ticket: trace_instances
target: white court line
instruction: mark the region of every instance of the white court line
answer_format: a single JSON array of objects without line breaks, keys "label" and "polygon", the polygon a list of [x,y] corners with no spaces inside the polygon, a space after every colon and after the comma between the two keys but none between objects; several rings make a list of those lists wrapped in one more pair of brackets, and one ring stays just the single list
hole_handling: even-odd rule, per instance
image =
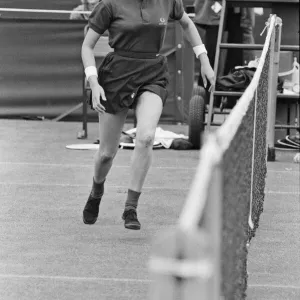
[{"label": "white court line", "polygon": [[290,173],[295,174],[300,174],[300,170],[267,170],[267,173],[285,173],[292,174]]},{"label": "white court line", "polygon": [[62,276],[58,276],[38,275],[25,275],[5,274],[0,274],[0,278],[7,279],[46,279],[51,280],[72,281],[97,281],[95,282],[103,281],[120,282],[124,282],[129,283],[127,282],[138,283],[147,283],[151,282],[151,280],[143,279],[123,278],[115,278],[95,277],[82,277]]},{"label": "white court line", "polygon": [[[54,183],[34,183],[30,182],[26,183],[14,182],[0,182],[0,185],[19,185],[28,186],[32,185],[45,186],[52,186],[71,187],[90,187],[90,185],[78,184],[74,184]],[[168,187],[158,186],[154,187],[150,186],[146,186],[142,188],[144,189],[148,189],[163,190],[189,190],[189,188]],[[128,189],[128,186],[108,185],[105,187],[109,188],[124,189]]]},{"label": "white court line", "polygon": [[265,288],[265,287],[269,288],[273,288],[290,289],[295,289],[300,290],[300,286],[288,285],[284,285],[268,284],[248,284],[248,287],[258,287]]},{"label": "white court line", "polygon": [[[46,186],[53,187],[51,186],[66,187],[90,187],[90,185],[88,184],[78,184],[58,183],[47,183],[29,182],[25,183],[19,182],[1,182],[0,180],[0,185],[10,185],[31,186]],[[190,187],[182,188],[175,187],[155,186],[146,186],[142,188],[145,189],[152,190],[180,190],[185,191],[190,190]],[[265,193],[265,194],[269,194],[290,195],[300,195],[300,191],[298,192],[273,191],[268,191],[268,189]],[[107,185],[107,188],[123,189],[127,189],[128,187],[129,186],[115,185]]]},{"label": "white court line", "polygon": [[300,195],[300,190],[297,192],[293,192],[277,191],[267,191],[264,193],[268,194],[283,195]]},{"label": "white court line", "polygon": [[[54,163],[33,162],[1,162],[0,160],[0,165],[27,165],[38,166],[59,167],[84,167],[89,168],[94,166],[94,164],[74,164]],[[167,167],[155,166],[151,166],[151,168],[160,169],[168,169],[189,170],[195,170],[198,168],[194,167],[190,167],[192,168],[186,167]],[[300,170],[268,170],[267,173],[277,173],[300,174]],[[113,168],[130,168],[129,164],[125,166],[120,165],[113,165]]]},{"label": "white court line", "polygon": [[[38,166],[57,167],[83,167],[90,168],[94,167],[94,164],[66,164],[60,163],[62,164],[52,163],[43,163],[25,162],[0,162],[0,165],[19,165]],[[196,170],[196,168],[180,167],[167,167],[155,166],[151,166],[151,168],[158,169],[187,170]],[[124,166],[120,165],[113,165],[113,168],[130,168],[130,166],[128,165]]]},{"label": "white court line", "polygon": [[[152,280],[146,279],[123,278],[117,278],[95,277],[81,277],[65,276],[61,276],[39,275],[26,275],[4,274],[0,274],[0,278],[7,279],[43,279],[50,280],[73,281],[87,281],[91,282],[95,281],[97,282],[102,281],[109,282],[123,282],[130,283],[128,282],[137,283],[148,283],[146,284],[153,282]],[[249,284],[248,287],[274,288],[289,289],[300,289],[300,286],[288,285],[265,284]]]}]

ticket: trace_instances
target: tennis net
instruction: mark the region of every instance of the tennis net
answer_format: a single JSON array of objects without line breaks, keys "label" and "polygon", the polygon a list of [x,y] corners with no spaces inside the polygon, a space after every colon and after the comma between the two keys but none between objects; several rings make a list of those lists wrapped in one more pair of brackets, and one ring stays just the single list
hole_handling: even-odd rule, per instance
[{"label": "tennis net", "polygon": [[188,300],[199,299],[208,300],[241,300],[246,298],[247,282],[247,256],[249,244],[255,234],[263,208],[265,184],[267,171],[268,131],[270,124],[270,115],[275,115],[270,111],[274,105],[274,79],[278,79],[274,73],[274,63],[275,51],[279,51],[280,30],[281,20],[275,15],[271,15],[267,23],[268,31],[264,46],[254,78],[224,123],[216,132],[209,134],[200,152],[200,159],[199,166],[184,207],[180,217],[178,227],[174,232],[164,233],[159,241],[160,246],[154,248],[150,261],[150,268],[154,275],[154,281],[151,289],[154,300],[162,299],[167,300],[175,299]]}]

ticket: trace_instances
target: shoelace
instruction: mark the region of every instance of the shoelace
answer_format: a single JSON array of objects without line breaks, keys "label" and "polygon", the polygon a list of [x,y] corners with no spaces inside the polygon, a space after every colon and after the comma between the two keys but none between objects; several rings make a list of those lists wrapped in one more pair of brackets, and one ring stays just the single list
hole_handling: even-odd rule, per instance
[{"label": "shoelace", "polygon": [[137,215],[136,211],[132,210],[128,210],[130,211],[125,212],[125,218],[136,219],[137,219]]}]

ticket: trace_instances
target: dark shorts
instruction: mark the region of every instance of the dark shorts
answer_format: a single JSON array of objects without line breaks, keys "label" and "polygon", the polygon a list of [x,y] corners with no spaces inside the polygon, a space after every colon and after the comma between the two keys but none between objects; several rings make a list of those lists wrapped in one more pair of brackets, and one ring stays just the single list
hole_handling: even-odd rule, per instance
[{"label": "dark shorts", "polygon": [[[101,100],[101,104],[106,108],[106,112],[109,113],[114,114],[126,109],[134,109],[136,106],[138,98],[143,92],[148,91],[157,94],[162,100],[164,105],[168,95],[167,88],[169,80],[167,61],[166,57],[159,55],[160,56],[133,53],[123,52],[111,52],[105,57],[98,70],[98,82],[104,89],[107,101]],[[92,102],[90,97],[90,104],[92,108]]]}]

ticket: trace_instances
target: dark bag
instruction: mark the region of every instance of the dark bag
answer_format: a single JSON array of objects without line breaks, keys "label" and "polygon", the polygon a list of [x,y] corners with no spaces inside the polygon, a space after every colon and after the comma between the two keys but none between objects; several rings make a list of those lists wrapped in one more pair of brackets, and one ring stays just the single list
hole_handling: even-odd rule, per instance
[{"label": "dark bag", "polygon": [[253,77],[256,70],[256,68],[252,68],[244,67],[242,68],[234,68],[228,75],[222,76],[217,78],[216,85],[216,90],[223,91],[239,91],[239,92],[243,91],[247,88],[251,81]]},{"label": "dark bag", "polygon": [[170,147],[170,149],[179,150],[189,150],[193,149],[193,144],[191,144],[188,140],[180,138],[176,138],[178,139],[174,139]]}]

